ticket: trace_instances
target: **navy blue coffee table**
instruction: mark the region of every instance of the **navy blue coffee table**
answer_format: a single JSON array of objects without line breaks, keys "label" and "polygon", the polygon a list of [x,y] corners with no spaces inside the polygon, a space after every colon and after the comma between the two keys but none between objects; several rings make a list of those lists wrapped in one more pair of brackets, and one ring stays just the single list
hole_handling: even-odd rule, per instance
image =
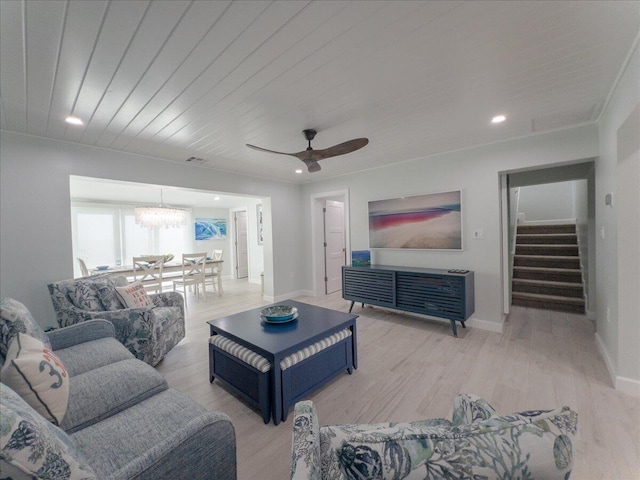
[{"label": "navy blue coffee table", "polygon": [[[289,300],[273,304],[295,306],[298,310],[298,318],[291,322],[282,324],[267,324],[260,319],[260,312],[264,307],[209,321],[211,336],[218,334],[228,338],[266,358],[271,364],[269,375],[269,398],[274,424],[278,425],[280,421],[286,419],[287,412],[283,410],[282,371],[279,365],[282,359],[333,334],[348,328],[351,332],[347,347],[351,358],[347,358],[346,369],[350,374],[357,366],[356,315]],[[300,373],[307,382],[303,387],[303,391],[297,392],[294,400],[327,382],[343,370],[332,371],[331,367],[324,368],[317,361],[332,363],[329,352],[322,358],[319,354],[315,362],[301,362],[302,369],[308,365],[309,371]],[[246,379],[228,377],[225,382],[241,394]],[[215,374],[211,373],[211,382]]]}]

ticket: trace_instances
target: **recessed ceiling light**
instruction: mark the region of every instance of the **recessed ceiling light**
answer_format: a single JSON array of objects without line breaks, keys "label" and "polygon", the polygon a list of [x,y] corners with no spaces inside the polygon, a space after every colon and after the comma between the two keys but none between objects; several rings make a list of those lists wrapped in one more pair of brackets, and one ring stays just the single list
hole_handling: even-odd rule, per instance
[{"label": "recessed ceiling light", "polygon": [[299,168],[295,170],[295,171],[296,174],[300,174],[304,171],[303,170]]},{"label": "recessed ceiling light", "polygon": [[219,198],[221,197],[218,196],[214,197],[214,199],[215,201],[219,201],[221,199]]},{"label": "recessed ceiling light", "polygon": [[73,125],[83,125],[83,121],[80,118],[72,116],[67,116],[65,119],[66,122]]},{"label": "recessed ceiling light", "polygon": [[497,115],[493,117],[491,121],[494,124],[496,124],[504,122],[506,120],[506,116],[504,115]]}]

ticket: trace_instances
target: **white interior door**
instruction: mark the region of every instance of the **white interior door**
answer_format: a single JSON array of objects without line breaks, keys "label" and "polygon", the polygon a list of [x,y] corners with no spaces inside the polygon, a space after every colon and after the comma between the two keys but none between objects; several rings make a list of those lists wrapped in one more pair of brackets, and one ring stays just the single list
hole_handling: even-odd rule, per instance
[{"label": "white interior door", "polygon": [[344,203],[330,200],[326,200],[324,211],[325,260],[325,293],[329,294],[341,290],[342,286],[342,266],[345,265],[345,241],[344,218]]},{"label": "white interior door", "polygon": [[248,239],[247,216],[247,211],[239,211],[234,213],[235,231],[235,249],[236,271],[236,278],[248,278]]}]

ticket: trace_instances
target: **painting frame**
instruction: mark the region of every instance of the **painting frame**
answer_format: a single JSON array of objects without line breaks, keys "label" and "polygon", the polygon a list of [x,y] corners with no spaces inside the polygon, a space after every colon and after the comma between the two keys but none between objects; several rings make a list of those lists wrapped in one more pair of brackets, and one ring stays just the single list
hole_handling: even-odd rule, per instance
[{"label": "painting frame", "polygon": [[194,237],[196,241],[211,240],[223,240],[227,238],[227,218],[208,218],[200,217],[194,219]]},{"label": "painting frame", "polygon": [[368,201],[369,236],[369,249],[397,249],[463,252],[462,190],[447,191]]}]

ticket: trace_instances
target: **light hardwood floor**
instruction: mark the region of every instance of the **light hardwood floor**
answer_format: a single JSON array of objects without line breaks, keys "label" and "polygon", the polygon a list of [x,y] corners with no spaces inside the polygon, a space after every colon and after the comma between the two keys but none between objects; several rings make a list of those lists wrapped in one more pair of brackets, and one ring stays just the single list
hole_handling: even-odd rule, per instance
[{"label": "light hardwood floor", "polygon": [[[357,314],[359,368],[353,374],[340,376],[309,396],[316,406],[321,424],[405,421],[439,417],[450,418],[452,400],[458,392],[474,393],[485,398],[502,414],[531,409],[548,409],[567,405],[579,413],[578,437],[572,479],[640,480],[640,399],[614,390],[594,340],[594,323],[582,316],[514,306],[502,335],[472,328],[458,329],[460,338],[453,338],[448,323],[433,322],[406,314],[355,305],[353,313]],[[208,293],[206,302],[188,296],[187,336],[157,367],[171,386],[189,395],[210,410],[218,410],[230,415],[236,429],[238,479],[282,480],[289,478],[292,426],[292,411],[285,423],[264,425],[259,414],[217,383],[210,384],[208,378],[208,320],[268,304],[261,299],[259,286],[236,280],[225,280],[223,297]],[[295,300],[347,312],[349,305],[338,293],[323,297],[300,297]]]}]

